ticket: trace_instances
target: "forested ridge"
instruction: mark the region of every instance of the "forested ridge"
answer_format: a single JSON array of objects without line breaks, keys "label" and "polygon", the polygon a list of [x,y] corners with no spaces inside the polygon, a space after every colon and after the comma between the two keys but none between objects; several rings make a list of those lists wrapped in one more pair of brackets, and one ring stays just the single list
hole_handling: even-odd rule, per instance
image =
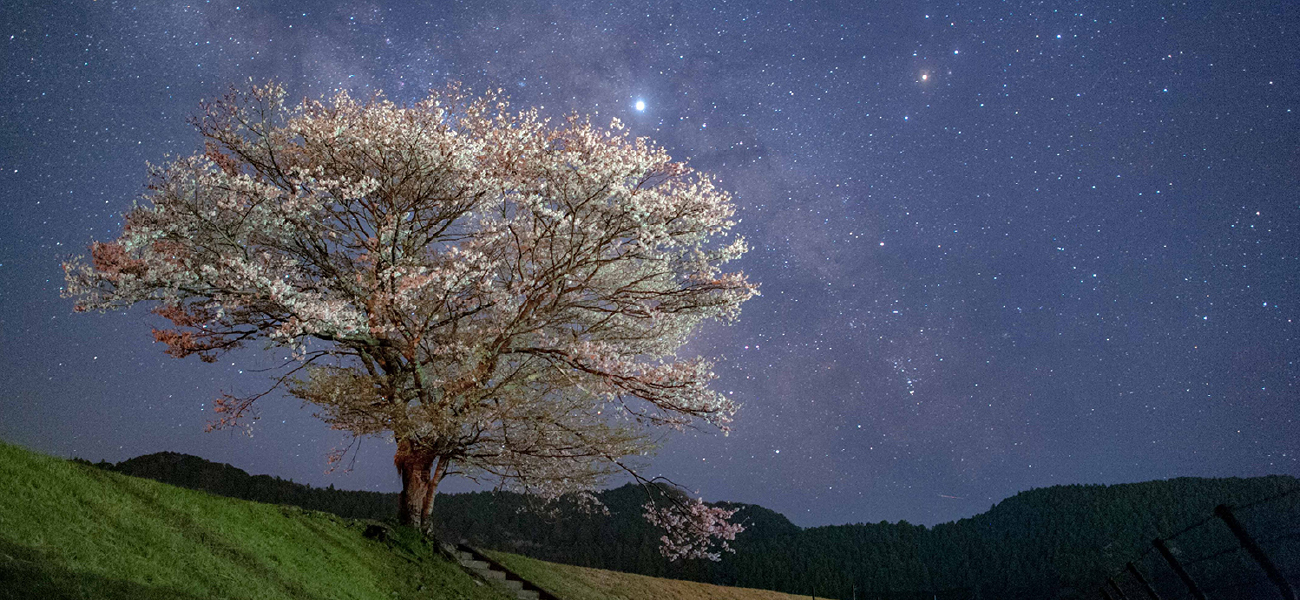
[{"label": "forested ridge", "polygon": [[[692,561],[667,562],[658,552],[659,533],[640,519],[647,492],[631,484],[598,494],[610,514],[587,514],[566,503],[546,506],[519,494],[486,492],[440,495],[435,513],[439,528],[447,537],[550,561],[651,575],[836,598],[990,598],[1095,597],[1098,584],[1148,547],[1153,538],[1168,536],[1185,526],[1205,519],[1218,504],[1240,505],[1282,494],[1300,485],[1292,476],[1246,478],[1184,478],[1119,485],[1062,485],[1022,492],[973,517],[931,527],[900,522],[799,528],[780,514],[760,506],[717,503],[739,511],[746,528],[720,562]],[[396,514],[395,494],[315,488],[268,476],[253,476],[233,467],[174,453],[157,453],[99,467],[229,496],[300,506],[353,518],[392,519]],[[1270,510],[1300,515],[1300,493],[1281,498]],[[1287,565],[1296,564],[1296,544],[1290,543],[1275,560]],[[1229,576],[1208,571],[1208,578]]]}]

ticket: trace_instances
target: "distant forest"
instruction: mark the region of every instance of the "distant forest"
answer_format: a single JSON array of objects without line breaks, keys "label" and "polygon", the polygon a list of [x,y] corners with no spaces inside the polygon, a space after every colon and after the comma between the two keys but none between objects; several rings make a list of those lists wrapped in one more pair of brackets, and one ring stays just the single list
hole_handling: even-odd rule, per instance
[{"label": "distant forest", "polygon": [[[1167,538],[1192,524],[1213,531],[1210,519],[1216,504],[1245,505],[1266,498],[1273,499],[1255,526],[1273,532],[1300,521],[1300,500],[1300,480],[1283,475],[1252,478],[1184,478],[1123,485],[1064,485],[1021,492],[975,517],[929,527],[900,522],[800,528],[780,514],[757,505],[717,504],[737,508],[746,528],[720,562],[696,561],[670,563],[657,553],[659,533],[640,518],[647,491],[630,485],[597,494],[610,514],[588,514],[565,502],[540,507],[536,500],[519,494],[487,492],[439,495],[434,511],[445,538],[555,562],[725,585],[768,589],[823,598],[855,599],[1100,598],[1099,586],[1149,549],[1154,538]],[[351,518],[390,521],[396,518],[396,494],[316,488],[166,451],[97,467],[230,497],[298,506]],[[1269,547],[1274,559],[1293,581],[1300,573],[1300,538],[1283,531]],[[1203,585],[1237,581],[1248,562],[1216,560],[1199,565],[1198,576]],[[1212,542],[1188,537],[1171,544],[1175,553],[1190,558],[1209,551],[1195,546]],[[1215,597],[1252,597],[1254,590],[1232,594],[1230,586],[1219,586],[1227,591]],[[1232,539],[1228,533],[1214,530],[1216,549]]]}]

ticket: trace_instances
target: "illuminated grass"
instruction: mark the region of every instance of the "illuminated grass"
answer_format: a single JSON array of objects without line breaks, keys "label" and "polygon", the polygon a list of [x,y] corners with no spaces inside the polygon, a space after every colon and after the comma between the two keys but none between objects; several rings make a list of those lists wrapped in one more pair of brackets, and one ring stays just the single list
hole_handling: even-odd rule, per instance
[{"label": "illuminated grass", "polygon": [[421,599],[500,600],[504,597],[475,581],[435,552],[414,531],[398,529],[387,544],[362,537],[363,523],[303,509],[229,499],[108,472],[41,455],[0,442],[0,599],[18,598],[151,600],[156,599]]}]

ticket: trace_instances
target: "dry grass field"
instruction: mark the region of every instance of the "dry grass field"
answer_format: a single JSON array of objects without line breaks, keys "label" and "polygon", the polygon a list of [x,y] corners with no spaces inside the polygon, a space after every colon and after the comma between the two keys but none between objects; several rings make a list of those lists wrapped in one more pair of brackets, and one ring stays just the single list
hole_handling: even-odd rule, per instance
[{"label": "dry grass field", "polygon": [[727,587],[694,582],[657,578],[633,574],[552,563],[508,553],[485,551],[492,558],[563,600],[784,600],[807,599],[808,597],[758,589]]}]

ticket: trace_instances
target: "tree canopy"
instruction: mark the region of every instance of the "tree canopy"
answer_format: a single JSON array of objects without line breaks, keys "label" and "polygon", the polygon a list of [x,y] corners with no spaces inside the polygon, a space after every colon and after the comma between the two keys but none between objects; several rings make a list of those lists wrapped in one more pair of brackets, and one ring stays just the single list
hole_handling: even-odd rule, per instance
[{"label": "tree canopy", "polygon": [[[712,362],[677,352],[704,320],[733,321],[742,303],[758,292],[742,273],[722,270],[747,249],[743,240],[732,236],[734,204],[712,181],[644,138],[631,138],[617,120],[603,128],[576,114],[553,124],[535,109],[513,112],[495,93],[474,96],[453,85],[407,106],[376,96],[361,102],[342,91],[331,100],[287,104],[285,89],[274,83],[233,91],[205,105],[194,121],[206,150],[151,169],[148,192],[128,213],[120,238],[92,244],[90,258],[66,262],[66,295],[77,298],[76,310],[115,310],[145,302],[171,325],[153,331],[173,356],[206,360],[254,341],[291,349],[297,361],[268,391],[247,398],[224,395],[216,404],[219,428],[249,417],[256,401],[277,387],[316,406],[329,426],[358,436],[389,435],[399,444],[395,461],[403,480],[401,515],[409,523],[426,528],[437,483],[450,473],[497,480],[506,487],[548,496],[591,490],[653,447],[655,429],[706,423],[726,431],[737,405],[710,386]],[[730,528],[715,514],[690,519],[715,535]],[[655,518],[666,524],[700,509],[698,505]]]}]

